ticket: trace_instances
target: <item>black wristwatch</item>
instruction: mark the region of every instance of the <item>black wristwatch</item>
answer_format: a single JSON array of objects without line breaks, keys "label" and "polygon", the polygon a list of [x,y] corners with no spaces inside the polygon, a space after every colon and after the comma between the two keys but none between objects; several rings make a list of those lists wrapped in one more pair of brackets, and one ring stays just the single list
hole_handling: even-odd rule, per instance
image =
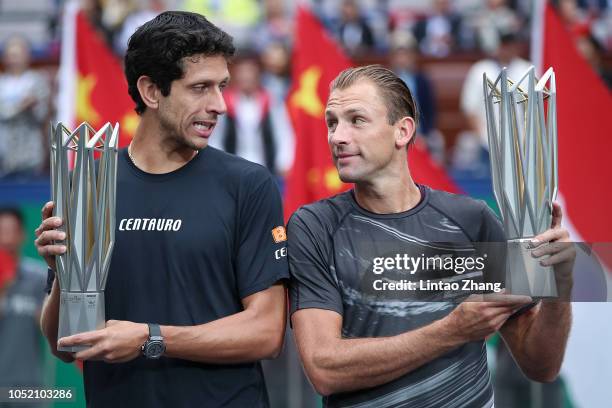
[{"label": "black wristwatch", "polygon": [[165,346],[161,332],[160,326],[157,324],[148,323],[149,333],[149,338],[141,347],[142,352],[144,356],[148,359],[158,359],[162,356],[165,351]]}]

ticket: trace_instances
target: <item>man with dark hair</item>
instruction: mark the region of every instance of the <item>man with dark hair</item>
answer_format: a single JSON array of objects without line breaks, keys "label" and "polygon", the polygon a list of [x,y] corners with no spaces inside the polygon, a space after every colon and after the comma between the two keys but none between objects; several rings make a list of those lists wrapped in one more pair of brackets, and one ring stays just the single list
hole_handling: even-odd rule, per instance
[{"label": "man with dark hair", "polygon": [[[525,374],[538,381],[550,381],[556,377],[562,361],[570,324],[570,305],[559,302],[533,303],[530,297],[498,294],[494,301],[463,301],[470,291],[421,289],[423,283],[451,284],[466,281],[479,286],[489,282],[486,267],[465,272],[467,261],[447,270],[434,266],[439,259],[460,261],[455,255],[472,256],[483,252],[475,244],[505,241],[501,224],[484,202],[432,189],[412,181],[406,156],[417,122],[415,105],[410,90],[390,71],[377,65],[344,70],[333,82],[325,113],[330,150],[341,180],[356,185],[352,190],[301,208],[291,218],[288,225],[291,317],[296,340],[306,372],[327,407],[492,407],[493,394],[488,372],[484,338],[499,330]],[[540,262],[556,267],[558,291],[566,300],[572,284],[571,269],[574,255],[567,243],[568,232],[560,227],[560,207],[555,204],[552,228],[538,236],[534,257],[552,255]],[[555,240],[555,245],[539,245]]]},{"label": "man with dark hair", "polygon": [[[229,80],[227,61],[234,52],[231,37],[197,14],[184,12],[164,12],[138,29],[130,39],[124,63],[129,90],[141,119],[130,146],[119,153],[116,210],[116,241],[105,291],[106,328],[57,340],[59,288],[51,273],[52,286],[42,314],[41,326],[54,354],[66,361],[83,360],[87,406],[205,407],[268,407],[268,398],[259,360],[277,356],[283,342],[286,314],[284,280],[288,275],[280,193],[266,168],[225,153],[207,145],[218,118],[227,109],[221,92]],[[52,270],[55,266],[54,256],[66,251],[60,218],[51,217],[53,202],[43,207],[43,222],[38,229],[36,245]],[[56,351],[58,344],[92,346],[73,355]],[[147,346],[153,338],[163,337],[165,352],[156,352]]]}]

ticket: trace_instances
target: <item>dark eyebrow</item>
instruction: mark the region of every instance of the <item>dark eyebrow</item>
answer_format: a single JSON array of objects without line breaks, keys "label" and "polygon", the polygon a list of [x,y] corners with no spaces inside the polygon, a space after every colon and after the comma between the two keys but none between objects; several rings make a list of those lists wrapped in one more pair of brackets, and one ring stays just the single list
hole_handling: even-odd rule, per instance
[{"label": "dark eyebrow", "polygon": [[[217,82],[213,80],[202,80],[198,81],[195,81],[188,86],[193,86],[204,85],[206,86],[215,85]],[[230,79],[229,75],[228,77],[226,77],[218,83],[221,84],[227,84]]]},{"label": "dark eyebrow", "polygon": [[328,118],[331,116],[337,116],[330,110],[325,110],[325,117]]}]

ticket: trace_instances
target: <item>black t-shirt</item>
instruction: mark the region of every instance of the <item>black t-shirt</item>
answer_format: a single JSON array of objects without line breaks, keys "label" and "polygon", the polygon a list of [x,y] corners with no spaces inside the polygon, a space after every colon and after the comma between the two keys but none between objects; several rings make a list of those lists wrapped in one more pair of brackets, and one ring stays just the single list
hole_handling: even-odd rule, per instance
[{"label": "black t-shirt", "polygon": [[[280,280],[288,278],[288,271],[284,237],[276,228],[284,224],[280,194],[273,178],[266,168],[208,146],[178,171],[157,175],[143,172],[132,164],[125,149],[119,152],[116,209],[116,240],[105,292],[106,319],[180,326],[199,325],[243,311],[241,299],[267,288]],[[209,364],[164,357],[158,360],[148,360],[141,356],[121,365],[87,360],[84,365],[84,377],[87,405],[91,407],[267,407],[269,403],[260,362],[237,364]]]},{"label": "black t-shirt", "polygon": [[[342,316],[342,338],[383,337],[397,335],[426,325],[445,316],[453,310],[465,294],[462,290],[377,290],[383,284],[422,280],[440,281],[450,283],[465,280],[477,282],[500,281],[500,275],[488,279],[486,270],[459,270],[443,270],[435,267],[410,270],[411,263],[404,263],[404,259],[434,259],[442,253],[448,259],[484,256],[484,252],[502,249],[502,244],[483,247],[474,243],[504,243],[505,239],[501,223],[484,202],[419,186],[422,194],[422,201],[411,210],[396,214],[374,214],[358,206],[351,191],[301,208],[291,218],[288,225],[288,248],[291,279],[290,299],[292,313],[299,309],[316,308],[334,311]],[[326,407],[358,406],[363,407],[490,407],[493,399],[484,340],[466,344],[389,383],[368,389],[332,395],[323,399]],[[503,254],[490,253],[501,263],[488,264],[491,273],[503,264]]]}]

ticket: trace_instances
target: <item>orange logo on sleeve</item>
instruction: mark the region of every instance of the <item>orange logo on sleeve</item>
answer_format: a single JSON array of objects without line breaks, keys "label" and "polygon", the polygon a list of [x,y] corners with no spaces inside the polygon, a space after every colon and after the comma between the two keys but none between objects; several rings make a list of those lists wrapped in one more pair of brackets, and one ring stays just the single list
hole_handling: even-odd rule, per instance
[{"label": "orange logo on sleeve", "polygon": [[271,231],[275,243],[279,243],[287,240],[286,229],[282,226],[278,226]]}]

